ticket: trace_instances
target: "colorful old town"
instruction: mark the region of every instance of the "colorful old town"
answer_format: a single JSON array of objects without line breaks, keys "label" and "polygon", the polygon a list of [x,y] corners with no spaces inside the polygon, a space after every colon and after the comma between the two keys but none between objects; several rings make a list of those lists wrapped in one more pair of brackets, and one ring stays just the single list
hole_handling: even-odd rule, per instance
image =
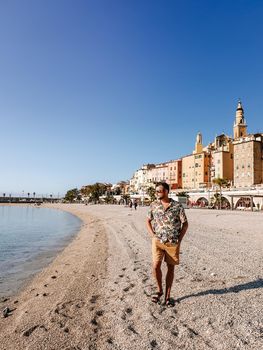
[{"label": "colorful old town", "polygon": [[213,204],[216,200],[215,195],[218,189],[223,193],[221,204],[223,208],[241,209],[254,207],[262,209],[263,185],[263,133],[249,133],[242,102],[239,100],[237,105],[235,117],[233,119],[233,137],[223,134],[215,136],[215,140],[204,146],[202,142],[202,133],[198,132],[196,138],[193,152],[187,155],[183,155],[180,159],[172,160],[157,164],[146,164],[136,171],[130,181],[129,186],[129,190],[131,194],[140,194],[140,197],[146,194],[148,189],[158,182],[163,181],[167,182],[170,186],[171,192],[175,194],[179,192],[184,191],[188,193],[190,204],[205,207]]}]

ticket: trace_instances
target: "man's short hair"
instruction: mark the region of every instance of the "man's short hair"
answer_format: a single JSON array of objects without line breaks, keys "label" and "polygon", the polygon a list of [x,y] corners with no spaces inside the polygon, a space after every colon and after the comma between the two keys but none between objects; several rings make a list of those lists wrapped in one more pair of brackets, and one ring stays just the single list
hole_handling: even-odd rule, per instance
[{"label": "man's short hair", "polygon": [[161,186],[166,190],[168,191],[168,194],[170,189],[169,186],[166,182],[158,182],[157,184],[156,182],[156,187]]}]

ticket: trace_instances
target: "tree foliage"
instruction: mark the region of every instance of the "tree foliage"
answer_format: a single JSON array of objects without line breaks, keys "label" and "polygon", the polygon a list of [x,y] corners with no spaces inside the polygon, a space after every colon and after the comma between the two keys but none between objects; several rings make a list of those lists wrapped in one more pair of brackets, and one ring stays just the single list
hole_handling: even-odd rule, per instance
[{"label": "tree foliage", "polygon": [[98,203],[99,199],[100,196],[105,195],[110,195],[110,189],[112,185],[110,184],[98,183],[97,181],[97,183],[89,185],[86,186],[81,189],[81,194],[84,196],[88,197],[88,200],[89,202]]},{"label": "tree foliage", "polygon": [[155,192],[155,188],[153,187],[148,187],[146,192],[149,196],[151,201],[154,201],[156,199]]},{"label": "tree foliage", "polygon": [[220,177],[213,179],[213,183],[219,187],[220,194],[217,196],[216,196],[217,194],[214,195],[216,200],[216,204],[217,202],[219,203],[218,208],[221,209],[222,205],[222,187],[228,187],[229,185],[229,181],[223,178],[218,178]]},{"label": "tree foliage", "polygon": [[189,194],[187,192],[183,191],[179,192],[177,194],[178,197],[185,197],[189,198]]},{"label": "tree foliage", "polygon": [[80,198],[79,194],[79,190],[77,188],[73,188],[75,189],[72,189],[68,191],[67,192],[64,198],[66,201],[73,202],[75,200]]}]

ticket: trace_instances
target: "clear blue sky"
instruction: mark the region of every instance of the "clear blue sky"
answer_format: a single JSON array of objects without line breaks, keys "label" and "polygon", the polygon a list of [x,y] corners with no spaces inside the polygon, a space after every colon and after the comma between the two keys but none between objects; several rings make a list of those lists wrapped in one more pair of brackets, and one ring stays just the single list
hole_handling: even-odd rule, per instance
[{"label": "clear blue sky", "polygon": [[129,179],[134,171],[144,163],[170,160],[192,152],[197,131],[202,131],[204,144],[214,139],[215,135],[224,132],[231,135],[238,97],[243,101],[249,132],[263,132],[263,65],[263,2],[259,0],[228,0],[224,1],[202,0],[161,1],[145,0],[82,1],[78,0],[0,0],[0,118],[1,122],[0,151],[1,158],[0,177],[0,192],[13,193],[29,192],[61,194],[71,188],[98,181],[114,182]]}]

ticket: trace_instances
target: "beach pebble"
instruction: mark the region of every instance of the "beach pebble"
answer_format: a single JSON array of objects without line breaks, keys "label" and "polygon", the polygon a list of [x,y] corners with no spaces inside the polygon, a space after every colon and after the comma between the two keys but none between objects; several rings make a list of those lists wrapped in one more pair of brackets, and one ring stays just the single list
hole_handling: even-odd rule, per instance
[{"label": "beach pebble", "polygon": [[217,274],[215,273],[211,273],[212,278],[213,277],[217,276]]}]

